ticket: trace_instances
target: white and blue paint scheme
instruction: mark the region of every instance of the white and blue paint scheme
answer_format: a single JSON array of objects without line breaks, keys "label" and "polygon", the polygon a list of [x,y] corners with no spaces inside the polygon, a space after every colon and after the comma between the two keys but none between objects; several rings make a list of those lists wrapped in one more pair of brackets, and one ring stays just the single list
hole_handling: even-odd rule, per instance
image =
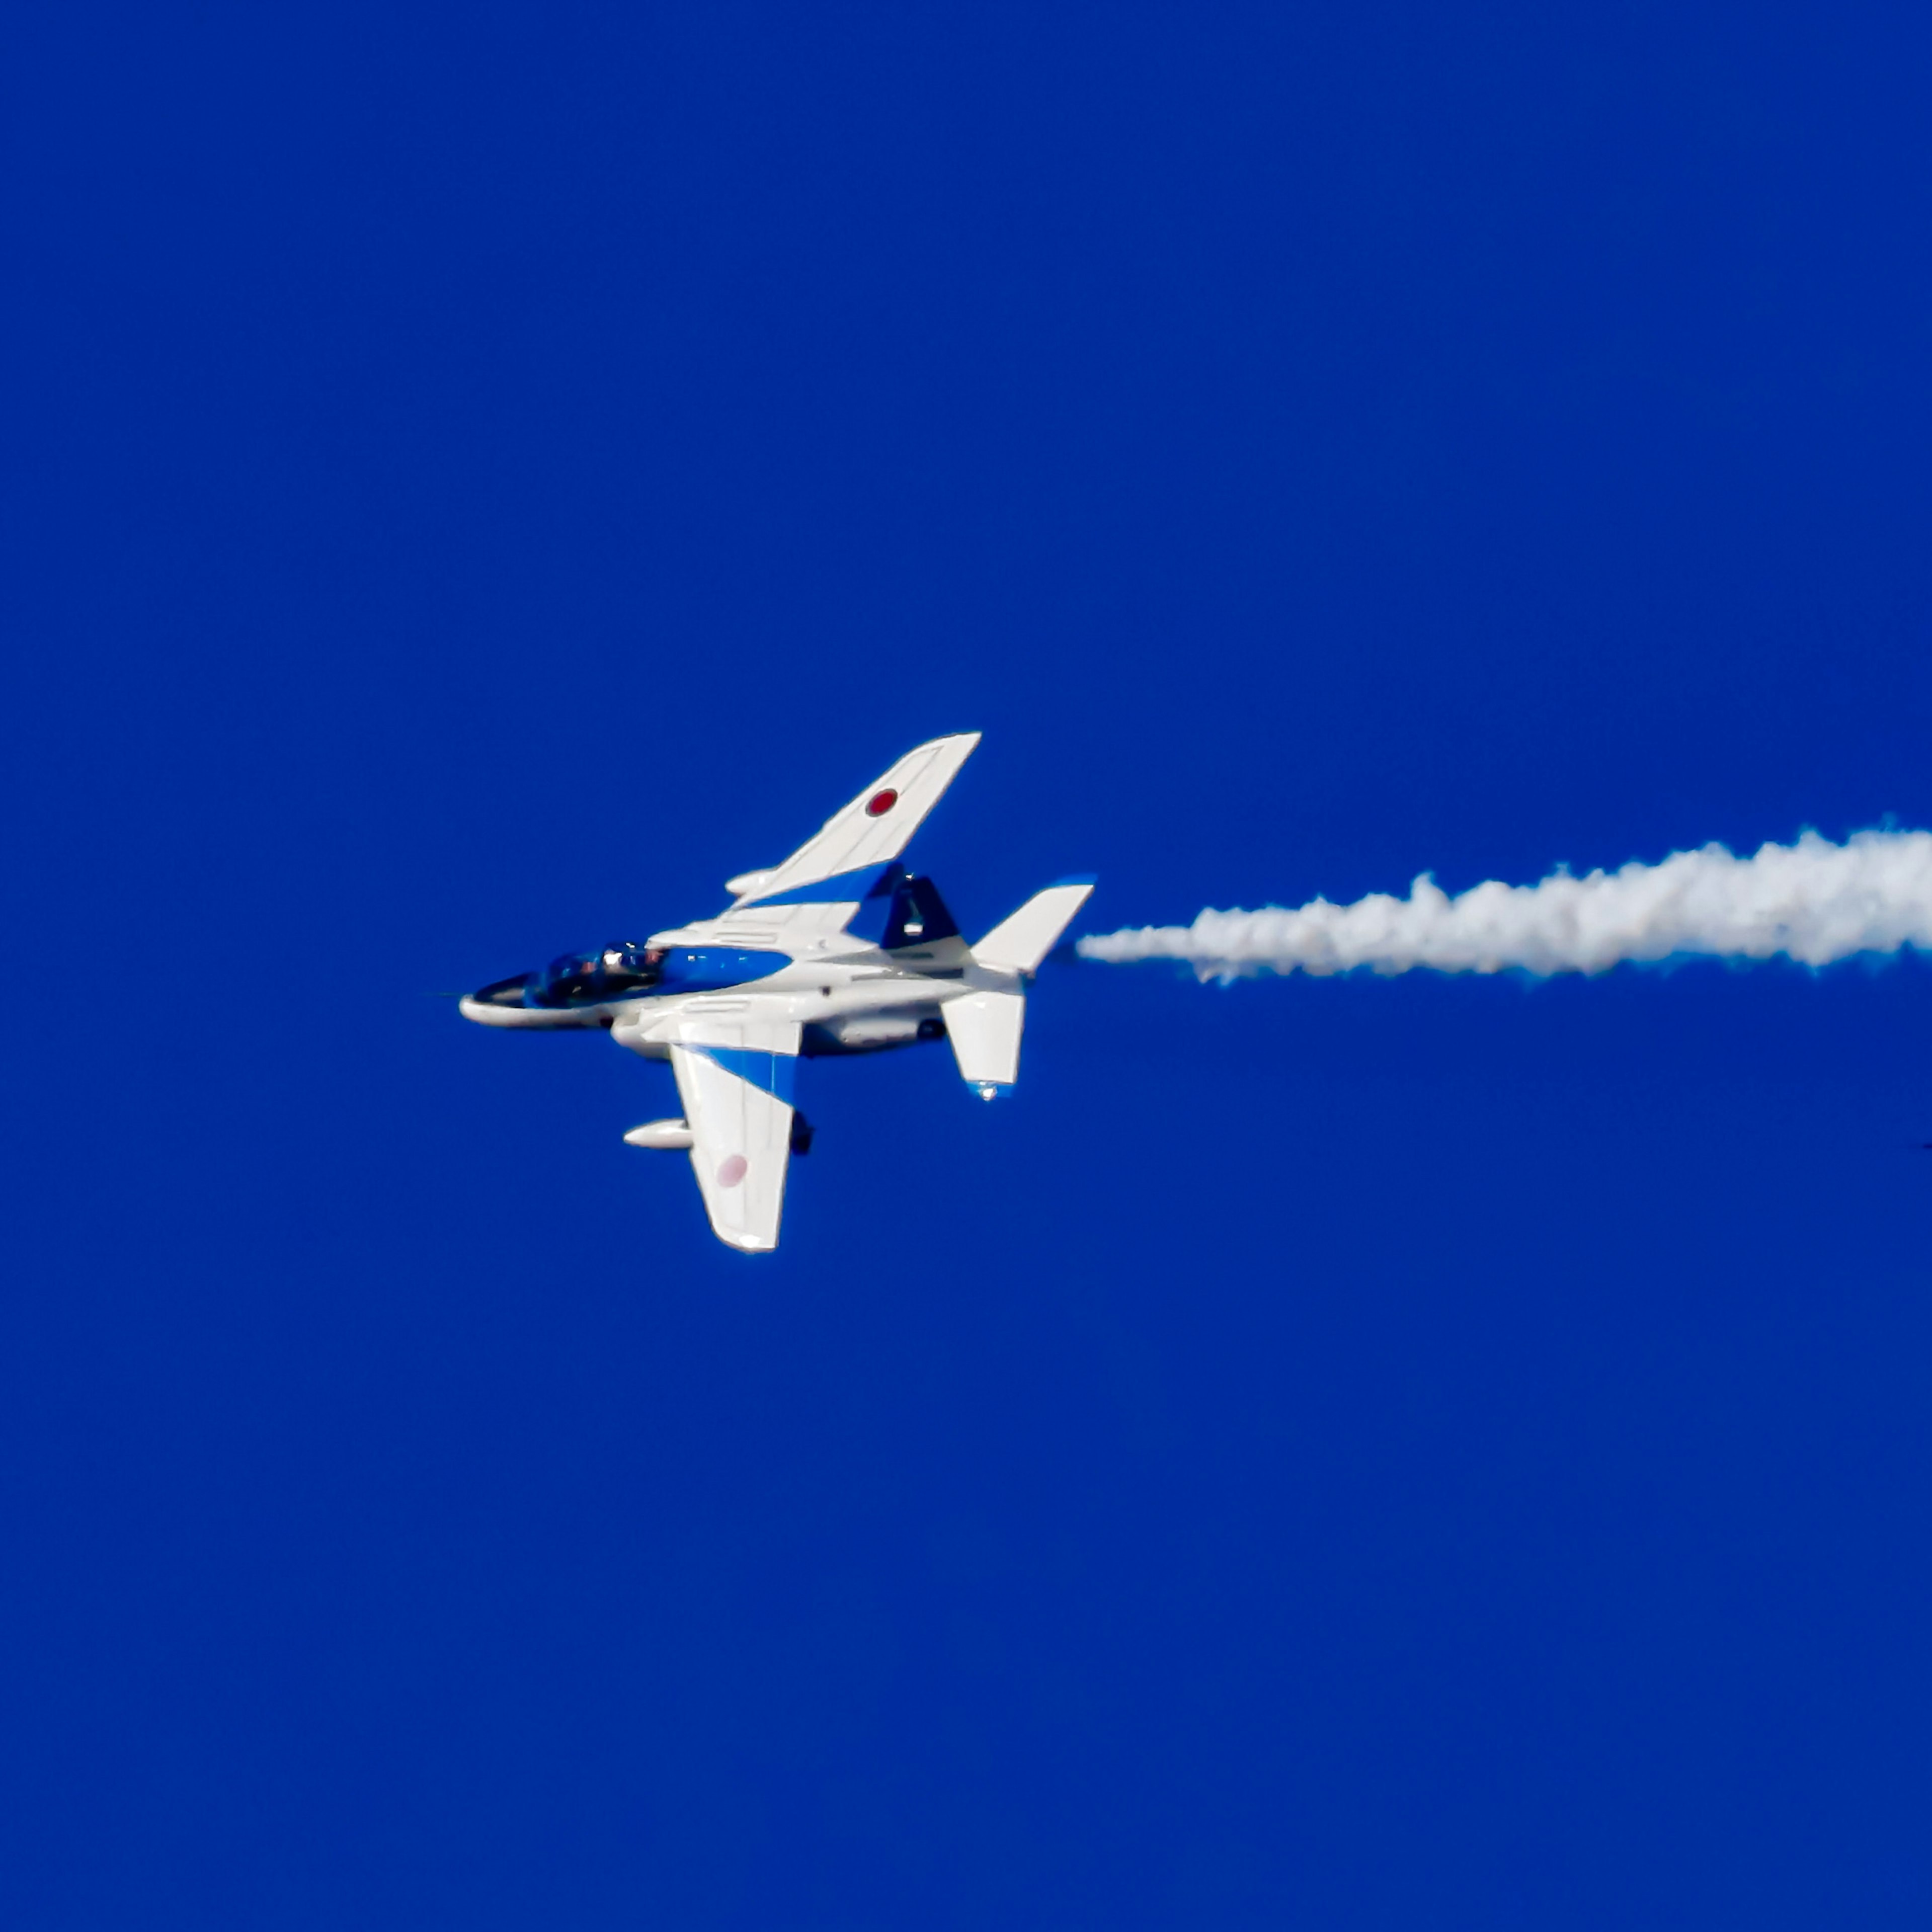
[{"label": "white and blue paint scheme", "polygon": [[933,886],[898,862],[913,835],[980,741],[976,733],[940,737],[909,752],[781,865],[729,880],[734,902],[718,916],[554,962],[548,969],[499,981],[462,1000],[463,1015],[482,1025],[528,1029],[604,1028],[622,1046],[672,1064],[685,1117],[640,1126],[625,1138],[640,1148],[688,1149],[712,1228],[722,1241],[748,1252],[776,1247],[790,1154],[808,1148],[812,1133],[794,1105],[795,1065],[800,1057],[862,1053],[949,1038],[962,1078],[989,1100],[1016,1080],[1028,982],[1093,889],[1091,878],[1069,878],[1048,886],[969,948]]}]

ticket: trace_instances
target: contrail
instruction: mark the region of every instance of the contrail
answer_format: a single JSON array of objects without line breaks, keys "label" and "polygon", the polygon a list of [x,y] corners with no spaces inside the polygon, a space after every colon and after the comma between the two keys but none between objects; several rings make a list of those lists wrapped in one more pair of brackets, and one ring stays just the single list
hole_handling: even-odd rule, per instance
[{"label": "contrail", "polygon": [[1808,830],[1790,846],[1768,843],[1746,858],[1714,843],[1648,865],[1636,862],[1578,878],[1562,868],[1530,886],[1488,880],[1452,898],[1424,873],[1404,899],[1379,892],[1342,906],[1318,898],[1297,909],[1203,910],[1190,926],[1134,928],[1081,938],[1077,950],[1084,958],[1116,963],[1162,958],[1188,962],[1204,981],[1268,972],[1329,974],[1364,968],[1393,975],[1420,966],[1446,972],[1599,973],[1618,964],[1695,954],[1764,959],[1780,953],[1814,968],[1861,952],[1890,953],[1908,945],[1932,951],[1932,832],[1871,830],[1855,833],[1841,846]]}]

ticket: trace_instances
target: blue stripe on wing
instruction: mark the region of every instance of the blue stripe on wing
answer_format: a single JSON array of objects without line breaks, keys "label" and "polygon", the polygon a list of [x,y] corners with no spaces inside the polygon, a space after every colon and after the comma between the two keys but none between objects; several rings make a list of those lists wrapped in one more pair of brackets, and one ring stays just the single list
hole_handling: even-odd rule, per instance
[{"label": "blue stripe on wing", "polygon": [[686,1051],[705,1057],[722,1070],[790,1106],[794,1102],[796,1057],[754,1049],[680,1042]]},{"label": "blue stripe on wing", "polygon": [[899,871],[896,862],[889,862],[883,866],[870,866],[802,885],[767,896],[746,901],[745,908],[860,901],[891,891]]}]

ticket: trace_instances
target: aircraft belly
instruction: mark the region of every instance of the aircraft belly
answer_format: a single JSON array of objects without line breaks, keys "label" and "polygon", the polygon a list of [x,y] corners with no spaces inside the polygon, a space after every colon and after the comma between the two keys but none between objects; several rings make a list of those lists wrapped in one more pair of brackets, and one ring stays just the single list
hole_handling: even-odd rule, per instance
[{"label": "aircraft belly", "polygon": [[838,1013],[808,1025],[801,1052],[808,1058],[836,1056],[886,1050],[912,1046],[943,1036],[937,1005],[927,1001],[916,1006]]}]

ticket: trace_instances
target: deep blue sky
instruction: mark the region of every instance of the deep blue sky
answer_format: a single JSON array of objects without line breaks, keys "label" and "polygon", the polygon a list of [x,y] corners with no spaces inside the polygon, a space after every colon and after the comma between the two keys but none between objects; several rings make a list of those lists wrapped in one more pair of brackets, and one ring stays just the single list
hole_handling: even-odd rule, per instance
[{"label": "deep blue sky", "polygon": [[986,740],[916,850],[973,931],[1063,872],[1098,871],[1093,926],[1501,876],[1932,816],[1932,141],[1923,13],[1906,8],[1334,4],[87,8],[15,22],[4,64],[6,789],[13,975],[0,1346],[0,1922],[27,1929],[686,1928],[1918,1928],[1931,1920],[1932,1573],[1932,971],[1621,971],[1594,982],[1297,980],[1204,989],[1160,968],[1044,975],[1016,1097],[982,1106],[940,1049],[806,1070],[818,1139],[770,1262],[713,1243],[684,1165],[618,1138],[672,1103],[668,1076],[595,1039],[486,1035],[428,994],[717,909],[728,874],[776,860],[911,742],[976,727]]}]

